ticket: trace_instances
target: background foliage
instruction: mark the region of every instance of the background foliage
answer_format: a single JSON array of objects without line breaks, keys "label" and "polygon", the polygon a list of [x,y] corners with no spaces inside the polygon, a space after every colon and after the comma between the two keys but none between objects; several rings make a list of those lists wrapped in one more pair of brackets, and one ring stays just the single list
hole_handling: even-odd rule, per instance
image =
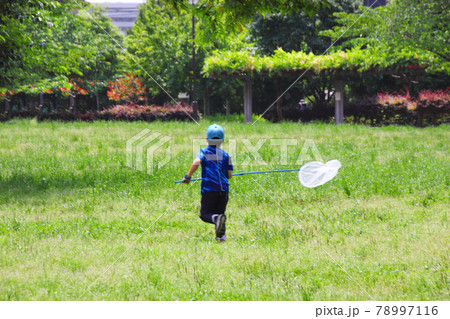
[{"label": "background foliage", "polygon": [[388,6],[371,9],[365,8],[359,12],[350,14],[345,12],[337,13],[341,26],[334,27],[332,31],[324,31],[320,34],[338,38],[346,30],[344,47],[362,47],[369,44],[393,55],[400,50],[407,50],[413,52],[425,52],[434,56],[431,61],[434,69],[448,74],[450,70],[450,49],[448,44],[450,40],[450,35],[448,31],[448,21],[450,21],[450,3],[444,0],[426,1],[414,0],[391,0]]},{"label": "background foliage", "polygon": [[[31,1],[5,1],[1,2],[0,45],[0,90],[4,92],[9,91],[34,93],[63,86],[70,86],[69,79],[82,76],[87,80],[97,80],[104,81],[114,75],[117,62],[117,55],[120,49],[115,42],[121,42],[121,35],[118,29],[104,16],[99,8],[95,8],[89,14],[83,9],[87,7],[79,7],[85,2],[65,1]],[[75,14],[78,9],[80,14]]]},{"label": "background foliage", "polygon": [[[283,119],[280,107],[299,108],[299,101],[304,99],[319,119],[333,103],[334,77],[346,76],[345,101],[358,105],[382,92],[392,93],[406,88],[414,98],[423,90],[445,90],[450,80],[448,65],[448,33],[445,28],[448,17],[448,4],[444,1],[423,2],[391,1],[388,6],[375,9],[360,7],[361,1],[248,1],[220,0],[213,7],[210,0],[202,0],[195,6],[188,5],[186,1],[149,1],[141,7],[135,27],[124,38],[98,7],[80,7],[76,1],[32,1],[1,2],[0,48],[0,99],[10,100],[13,109],[33,108],[40,103],[37,94],[45,92],[44,109],[52,111],[69,106],[68,93],[76,96],[76,109],[84,111],[100,110],[113,104],[107,97],[108,82],[116,82],[127,74],[138,74],[145,88],[145,100],[152,104],[176,103],[179,93],[187,92],[192,98],[192,15],[196,17],[197,98],[202,113],[242,113],[242,75],[252,77],[254,94],[253,109],[255,113],[263,113],[304,71],[309,70],[277,103],[277,120]],[[427,73],[422,73],[420,67],[426,67]]]}]

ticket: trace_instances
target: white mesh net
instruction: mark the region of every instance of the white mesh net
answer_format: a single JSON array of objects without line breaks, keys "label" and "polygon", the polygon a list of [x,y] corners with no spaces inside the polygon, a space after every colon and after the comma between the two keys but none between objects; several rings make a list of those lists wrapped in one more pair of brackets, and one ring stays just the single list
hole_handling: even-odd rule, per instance
[{"label": "white mesh net", "polygon": [[331,160],[325,164],[316,161],[308,163],[301,167],[299,173],[299,180],[302,185],[309,188],[313,188],[324,184],[329,181],[337,175],[338,171],[342,164],[337,160]]}]

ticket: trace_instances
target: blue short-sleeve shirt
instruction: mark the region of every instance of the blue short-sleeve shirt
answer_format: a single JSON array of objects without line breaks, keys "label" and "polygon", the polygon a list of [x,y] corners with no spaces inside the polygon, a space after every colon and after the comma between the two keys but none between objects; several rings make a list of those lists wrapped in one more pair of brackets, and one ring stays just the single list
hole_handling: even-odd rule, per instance
[{"label": "blue short-sleeve shirt", "polygon": [[198,152],[196,157],[201,160],[202,177],[201,188],[201,193],[218,191],[229,192],[229,184],[227,175],[228,171],[233,169],[231,158],[225,151],[217,147],[211,146],[203,148]]}]

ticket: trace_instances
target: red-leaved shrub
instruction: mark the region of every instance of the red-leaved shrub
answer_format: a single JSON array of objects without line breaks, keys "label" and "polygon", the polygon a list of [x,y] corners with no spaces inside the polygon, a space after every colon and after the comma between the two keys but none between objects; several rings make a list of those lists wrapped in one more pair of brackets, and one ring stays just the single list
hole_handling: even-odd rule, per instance
[{"label": "red-leaved shrub", "polygon": [[385,107],[395,107],[399,108],[404,107],[408,109],[409,110],[414,110],[417,106],[417,104],[411,96],[410,97],[409,91],[406,91],[406,94],[402,95],[403,94],[393,94],[385,93],[383,92],[378,94],[377,99],[377,103]]},{"label": "red-leaved shrub", "polygon": [[126,74],[125,76],[119,79],[115,82],[109,82],[109,89],[107,93],[108,97],[112,100],[118,102],[122,102],[136,104],[141,101],[145,101],[145,88],[142,83],[138,76],[131,74]]},{"label": "red-leaved shrub", "polygon": [[407,90],[405,94],[395,94],[380,93],[377,97],[377,104],[381,106],[381,113],[390,118],[400,118],[404,121],[408,118],[412,118],[416,123],[409,123],[421,126],[426,124],[435,125],[444,122],[448,122],[449,111],[450,107],[450,88],[447,88],[445,91],[441,90],[432,91],[424,90],[420,92],[417,98],[412,98]]},{"label": "red-leaved shrub", "polygon": [[97,116],[98,119],[111,120],[143,121],[166,120],[191,120],[193,116],[193,111],[192,106],[181,102],[174,104],[167,103],[162,106],[150,105],[140,105],[129,103],[130,104],[116,105],[111,108],[98,113]]},{"label": "red-leaved shrub", "polygon": [[418,106],[422,108],[430,108],[432,107],[440,109],[445,108],[449,109],[450,99],[450,88],[447,88],[445,91],[439,90],[432,92],[433,91],[424,90],[420,92],[417,100]]}]

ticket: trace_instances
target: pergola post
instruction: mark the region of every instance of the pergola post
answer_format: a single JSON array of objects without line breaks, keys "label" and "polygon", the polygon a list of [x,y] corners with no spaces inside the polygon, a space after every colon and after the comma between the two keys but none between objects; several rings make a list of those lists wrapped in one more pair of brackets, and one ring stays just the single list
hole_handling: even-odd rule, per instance
[{"label": "pergola post", "polygon": [[251,123],[252,121],[252,86],[251,79],[244,79],[244,119],[246,123]]},{"label": "pergola post", "polygon": [[335,101],[335,123],[336,125],[343,124],[343,118],[344,98],[344,89],[343,80],[339,78],[338,78],[336,79],[335,80],[335,95],[334,93]]}]

